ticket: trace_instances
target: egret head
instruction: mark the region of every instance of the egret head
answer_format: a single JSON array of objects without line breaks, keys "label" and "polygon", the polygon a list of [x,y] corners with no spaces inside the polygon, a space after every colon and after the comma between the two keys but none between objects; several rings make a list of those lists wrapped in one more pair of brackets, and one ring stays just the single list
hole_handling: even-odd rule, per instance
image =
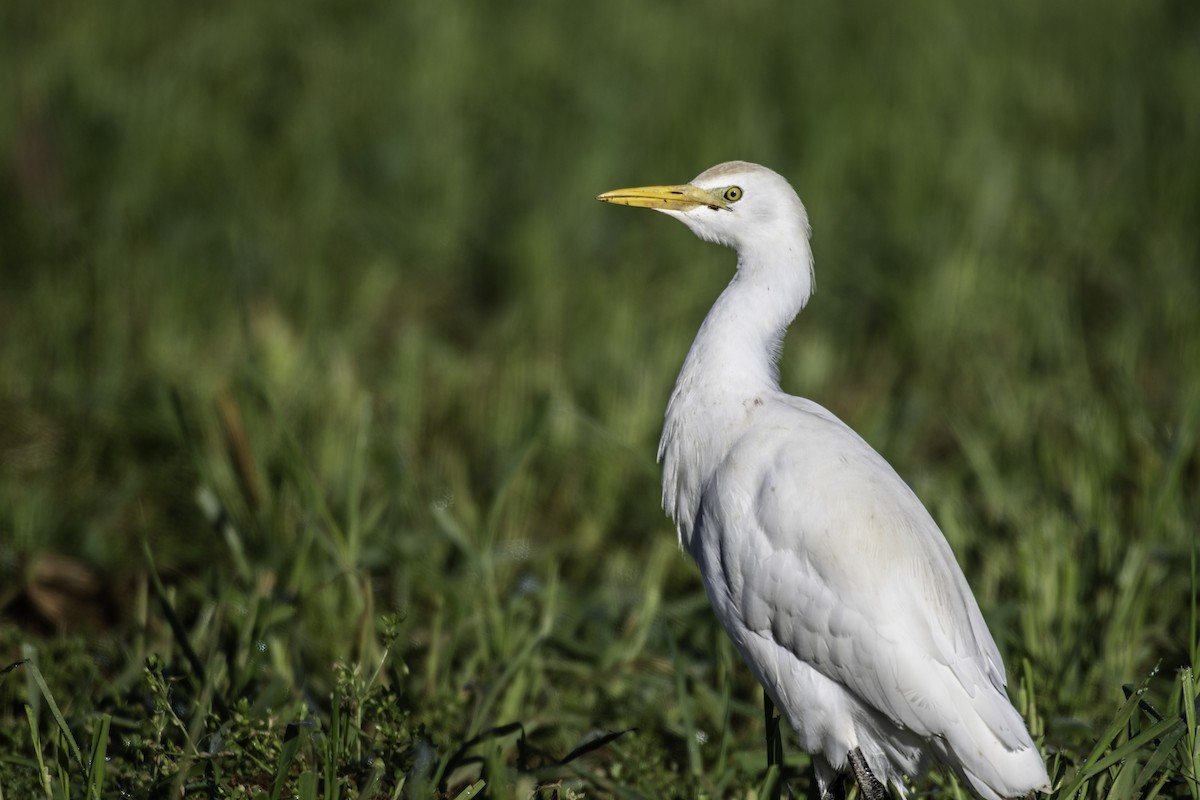
[{"label": "egret head", "polygon": [[780,239],[802,238],[807,244],[809,226],[806,211],[795,191],[785,179],[766,167],[743,161],[721,163],[703,172],[687,184],[630,188],[605,192],[596,198],[604,202],[654,209],[683,221],[699,238],[732,247],[739,252],[778,245]]}]

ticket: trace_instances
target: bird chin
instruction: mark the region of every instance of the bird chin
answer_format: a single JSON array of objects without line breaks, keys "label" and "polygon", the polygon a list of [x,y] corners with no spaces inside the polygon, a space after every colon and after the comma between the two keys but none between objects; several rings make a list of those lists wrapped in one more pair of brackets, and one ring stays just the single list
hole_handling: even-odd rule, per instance
[{"label": "bird chin", "polygon": [[721,231],[715,229],[710,225],[687,214],[677,214],[673,215],[682,221],[699,239],[727,247],[735,247],[735,243]]}]

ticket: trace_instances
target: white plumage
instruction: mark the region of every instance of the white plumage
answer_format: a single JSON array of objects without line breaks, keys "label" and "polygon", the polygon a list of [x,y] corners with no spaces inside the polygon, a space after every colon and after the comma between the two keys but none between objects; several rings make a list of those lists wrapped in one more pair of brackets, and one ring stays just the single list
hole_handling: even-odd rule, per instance
[{"label": "white plumage", "polygon": [[946,540],[920,501],[881,456],[827,409],[780,391],[775,362],[785,330],[813,293],[813,277],[807,213],[789,183],[769,169],[743,161],[711,167],[687,185],[642,187],[604,193],[601,201],[656,209],[679,219],[701,238],[734,248],[738,255],[737,272],[704,321],[682,367],[667,409],[659,456],[663,466],[663,503],[678,528],[680,543],[696,561],[717,618],[814,761],[822,796],[858,750],[875,777],[905,794],[902,776],[923,772],[931,757],[950,767],[979,797],[996,800],[1049,790],[1048,774],[1024,723],[1006,695],[1004,666],[977,604]]}]

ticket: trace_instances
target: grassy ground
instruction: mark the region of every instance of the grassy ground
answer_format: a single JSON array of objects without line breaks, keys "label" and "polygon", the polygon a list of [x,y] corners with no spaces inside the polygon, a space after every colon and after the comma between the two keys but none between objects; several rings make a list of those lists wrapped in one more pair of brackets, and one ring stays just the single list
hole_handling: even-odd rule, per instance
[{"label": "grassy ground", "polygon": [[[814,221],[819,292],[791,335],[781,364],[785,388],[821,401],[863,433],[915,487],[950,538],[1006,658],[1013,695],[1043,742],[1059,797],[1200,797],[1194,672],[1198,660],[1196,552],[1200,502],[1200,21],[1195,4],[1100,2],[1073,9],[1028,1],[971,11],[930,0],[893,8],[834,3],[465,2],[67,3],[0,6],[0,669],[0,762],[2,798],[115,797],[754,797],[767,793],[758,692],[710,616],[698,581],[660,510],[654,450],[666,397],[691,335],[732,269],[731,254],[696,242],[683,227],[593,203],[596,192],[630,184],[680,181],[730,157],[764,162],[794,180]],[[792,749],[787,776],[799,794],[810,782],[806,759]],[[934,774],[921,794],[960,796],[951,779]]]}]

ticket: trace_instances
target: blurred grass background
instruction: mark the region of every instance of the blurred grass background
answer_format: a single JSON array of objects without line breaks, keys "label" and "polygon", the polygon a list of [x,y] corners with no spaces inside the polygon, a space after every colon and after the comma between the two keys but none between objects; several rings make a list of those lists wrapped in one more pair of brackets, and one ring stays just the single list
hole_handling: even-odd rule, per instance
[{"label": "blurred grass background", "polygon": [[[1189,2],[1002,5],[721,2],[212,2],[197,6],[117,1],[4,4],[0,24],[0,666],[30,658],[62,708],[57,726],[27,665],[0,677],[0,792],[76,796],[97,786],[93,768],[69,762],[62,724],[86,741],[109,719],[107,792],[267,797],[277,783],[300,796],[454,795],[483,781],[495,796],[748,796],[763,778],[757,692],[711,620],[697,579],[659,508],[655,446],[667,394],[696,326],[732,271],[732,254],[695,241],[683,227],[601,206],[591,198],[614,186],[683,181],[723,159],[758,160],[793,180],[813,219],[818,293],[790,335],[781,365],[785,389],[820,401],[856,428],[913,484],[949,537],[999,641],[1022,704],[1033,693],[1056,776],[1072,775],[1124,699],[1120,687],[1161,669],[1148,694],[1163,708],[1183,707],[1175,670],[1196,663],[1195,557],[1200,498],[1200,6]],[[552,762],[600,733],[636,729],[561,767]],[[1186,785],[1186,766],[1173,761],[1164,792]],[[1097,797],[1122,783],[1113,771],[1090,785]],[[41,777],[42,750],[58,759],[60,773]],[[809,778],[793,753],[797,788]]]}]

